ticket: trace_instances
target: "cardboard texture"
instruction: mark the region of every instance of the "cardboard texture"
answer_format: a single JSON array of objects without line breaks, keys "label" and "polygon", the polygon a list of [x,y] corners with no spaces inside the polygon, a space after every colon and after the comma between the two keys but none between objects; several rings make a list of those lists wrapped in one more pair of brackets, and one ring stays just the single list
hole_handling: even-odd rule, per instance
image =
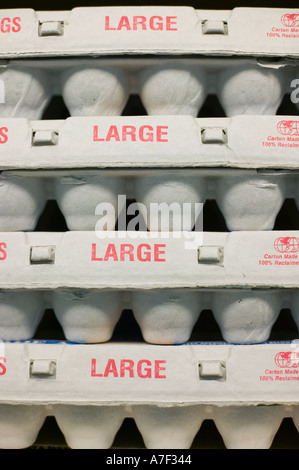
[{"label": "cardboard texture", "polygon": [[17,59],[4,59],[0,66],[0,117],[17,117],[40,120],[53,95],[61,95],[71,116],[117,116],[121,115],[131,94],[138,94],[148,115],[188,115],[196,117],[200,111],[208,95],[216,95],[227,116],[242,115],[275,115],[283,100],[285,94],[297,93],[298,60],[284,57],[268,59],[260,57],[236,58],[216,56],[210,57],[181,58],[165,57],[128,58],[124,56],[116,58],[99,57],[95,58],[22,59],[22,55]]},{"label": "cardboard texture", "polygon": [[[222,212],[229,230],[273,230],[276,218],[286,198],[294,198],[298,204],[298,151],[299,141],[298,130],[299,122],[295,116],[240,116],[218,119],[212,118],[202,119],[185,116],[166,116],[158,117],[129,117],[73,118],[55,121],[30,121],[23,119],[7,119],[0,122],[1,144],[0,149],[1,193],[0,230],[6,231],[33,230],[48,199],[56,199],[70,230],[94,230],[98,221],[97,205],[109,203],[114,210],[107,215],[107,230],[114,230],[119,215],[125,207],[126,197],[135,199],[140,210],[143,227],[153,231],[192,230],[197,218],[195,211],[191,218],[183,220],[181,213],[186,203],[191,204],[193,208],[209,199],[215,199]],[[180,213],[164,216],[150,211],[152,203],[157,204],[179,204]]]},{"label": "cardboard texture", "polygon": [[146,170],[158,169],[158,175],[164,167],[169,171],[173,168],[182,170],[190,168],[194,174],[195,169],[207,168],[210,175],[216,168],[260,170],[299,170],[299,116],[249,116],[241,115],[229,118],[195,118],[187,116],[163,116],[70,117],[64,120],[46,120],[32,121],[20,118],[1,118],[0,123],[0,170],[35,170],[48,170],[40,174],[55,176],[59,172],[51,173],[51,170],[73,170],[121,169],[126,171],[122,175],[131,175],[146,174]]},{"label": "cardboard texture", "polygon": [[140,232],[133,238],[126,232],[104,232],[101,239],[93,232],[42,233],[1,233],[1,262],[0,280],[2,312],[1,339],[14,340],[31,338],[46,308],[53,308],[68,340],[79,342],[102,342],[110,339],[123,309],[132,309],[146,341],[164,344],[183,343],[188,339],[202,309],[211,309],[226,341],[242,343],[258,343],[266,340],[282,308],[290,308],[298,327],[298,256],[299,242],[298,231],[275,232],[204,233],[201,241],[190,242],[190,233],[178,233],[168,234]]},{"label": "cardboard texture", "polygon": [[192,343],[175,347],[152,346],[136,343],[96,345],[77,345],[61,342],[35,342],[3,343],[0,364],[1,398],[1,416],[0,420],[2,448],[28,447],[34,440],[47,415],[54,415],[70,447],[77,448],[106,448],[111,446],[116,433],[125,417],[133,417],[148,448],[189,448],[204,419],[213,419],[228,448],[269,448],[284,417],[291,417],[298,429],[298,343],[284,342],[270,343],[245,347],[220,343]]},{"label": "cardboard texture", "polygon": [[[130,223],[135,231],[134,223],[140,223],[142,229],[156,232],[191,231],[199,219],[203,205],[207,199],[215,199],[229,231],[264,231],[273,229],[276,219],[286,198],[293,198],[298,203],[298,177],[293,174],[271,174],[246,171],[231,172],[227,170],[215,172],[198,173],[178,170],[174,171],[162,170],[162,175],[148,173],[135,179],[128,195],[126,191],[130,180],[120,174],[112,174],[105,170],[88,173],[74,170],[67,175],[51,175],[50,181],[37,175],[27,176],[3,172],[1,176],[0,195],[3,204],[0,211],[0,231],[27,231],[34,230],[48,200],[56,200],[65,219],[67,228],[72,231],[97,231],[114,230],[119,216],[123,213],[127,221],[126,206],[127,199],[136,198],[137,203],[128,210],[137,217]],[[122,230],[128,229],[128,225],[122,224]],[[108,212],[105,216],[104,209]]]},{"label": "cardboard texture", "polygon": [[[299,329],[299,233],[295,231],[272,231],[277,214],[286,198],[294,198],[299,208],[298,170],[299,116],[275,116],[286,94],[294,93],[297,98],[299,18],[299,9],[239,8],[232,10],[199,10],[189,7],[83,7],[68,11],[0,10],[0,358],[0,447],[6,449],[31,447],[47,416],[54,416],[70,448],[109,449],[125,417],[133,417],[148,449],[189,448],[204,419],[213,420],[227,448],[269,448],[284,417],[290,417],[299,431],[298,392],[299,368],[298,340],[266,343],[281,309],[288,308]],[[196,205],[215,198],[231,233],[190,232],[198,214],[178,226],[174,215],[170,227],[159,216],[147,217],[151,204],[161,202]],[[186,343],[202,310],[211,309],[225,341],[217,343]],[[141,330],[145,343],[108,343],[124,308],[131,308]],[[69,233],[32,232],[49,198],[56,200],[65,218]],[[113,231],[125,203],[120,194],[138,200],[144,221],[142,232]],[[68,341],[31,341],[47,307],[53,309]],[[52,97],[60,94],[72,118],[64,120],[41,120]],[[209,94],[216,95],[227,118],[196,118]],[[147,116],[120,117],[131,94],[139,95]],[[95,207],[108,202],[115,212],[107,216],[105,230],[98,228],[102,212]]]},{"label": "cardboard texture", "polygon": [[196,10],[191,7],[158,7],[118,7],[75,8],[71,11],[35,11],[31,9],[8,9],[0,11],[2,39],[1,52],[2,57],[29,57],[52,56],[132,54],[201,54],[279,56],[298,57],[297,44],[295,40],[298,36],[298,9],[246,8],[236,8],[232,10]]}]

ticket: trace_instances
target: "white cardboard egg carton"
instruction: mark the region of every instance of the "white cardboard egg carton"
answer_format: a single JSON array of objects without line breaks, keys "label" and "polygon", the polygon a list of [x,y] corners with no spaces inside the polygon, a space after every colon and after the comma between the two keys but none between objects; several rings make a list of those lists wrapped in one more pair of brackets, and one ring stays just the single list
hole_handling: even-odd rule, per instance
[{"label": "white cardboard egg carton", "polygon": [[216,56],[188,58],[182,57],[134,57],[117,57],[38,59],[5,59],[0,65],[0,117],[21,117],[31,119],[40,119],[54,94],[61,96],[71,116],[121,115],[131,94],[139,95],[147,115],[189,115],[196,117],[200,111],[208,95],[216,95],[226,115],[275,115],[282,102],[285,95],[289,94],[294,103],[298,103],[298,60],[282,58],[278,60],[249,57],[245,58]]},{"label": "white cardboard egg carton", "polygon": [[123,116],[71,117],[64,120],[30,120],[19,118],[0,118],[0,170],[37,170],[112,169],[117,168],[129,170],[139,169],[188,168],[206,168],[275,169],[299,170],[299,116],[252,116],[240,115],[228,118],[196,118],[185,116]]},{"label": "white cardboard egg carton", "polygon": [[109,448],[125,417],[133,417],[147,448],[164,449],[189,448],[204,419],[213,419],[227,448],[269,448],[284,418],[291,417],[299,432],[299,358],[298,340],[293,342],[277,342],[248,346],[229,345],[222,343],[191,343],[181,346],[153,346],[137,343],[113,343],[102,345],[78,345],[62,342],[28,342],[2,343],[0,362],[0,448],[24,448],[33,444],[46,416],[54,416],[70,448]]},{"label": "white cardboard egg carton", "polygon": [[[42,12],[5,10],[1,23],[2,90],[5,100],[0,110],[3,117],[21,116],[39,120],[52,93],[61,93],[72,115],[120,114],[130,93],[139,93],[148,114],[188,114],[195,117],[208,93],[217,93],[227,114],[274,114],[298,71],[297,57],[298,11],[253,9],[237,9],[232,12],[202,12],[189,8],[122,8],[82,8],[67,12]],[[5,345],[5,354],[0,358],[2,447],[13,448],[31,446],[47,414],[55,416],[71,448],[98,448],[109,447],[125,416],[134,417],[147,446],[152,448],[189,447],[203,419],[214,419],[227,447],[269,447],[282,419],[290,415],[298,428],[298,385],[295,379],[298,366],[292,348],[282,344],[273,356],[273,347],[255,346],[237,351],[238,346],[183,346],[179,349],[146,349],[148,345],[103,345],[101,350],[90,346],[56,344],[17,343]],[[8,234],[0,244],[2,272],[2,305],[10,334],[33,334],[46,302],[54,295],[56,308],[68,316],[64,328],[79,341],[108,340],[116,322],[115,309],[131,302],[143,317],[145,305],[151,316],[149,324],[140,319],[143,330],[149,341],[162,342],[180,342],[187,339],[201,304],[206,306],[212,298],[219,317],[232,316],[222,330],[237,329],[228,339],[238,338],[241,342],[263,341],[262,336],[248,336],[248,311],[263,310],[263,321],[254,314],[257,330],[270,329],[281,305],[292,305],[297,320],[298,302],[296,260],[297,233],[278,234],[273,246],[283,246],[283,258],[291,253],[286,264],[280,265],[261,256],[262,279],[243,272],[233,267],[230,280],[214,267],[226,268],[222,243],[228,234],[212,234],[208,245],[189,251],[206,266],[197,280],[184,268],[194,267],[194,262],[179,261],[170,267],[141,274],[135,266],[149,256],[133,242],[135,253],[133,271],[129,262],[120,263],[100,280],[89,267],[61,261],[57,270],[57,245],[66,256],[68,248],[77,246],[74,239],[61,244],[69,234]],[[111,164],[111,148],[104,149],[106,161],[98,161],[99,155],[97,150],[88,161],[75,162],[76,150],[82,158],[82,148],[75,144],[68,156],[42,150],[43,162],[36,165],[34,150],[27,146],[29,161],[16,148],[12,149],[15,167],[11,167],[11,158],[4,169],[22,171],[18,173],[2,172],[6,205],[9,209],[11,184],[18,200],[11,205],[13,213],[27,192],[28,200],[44,200],[45,176],[51,178],[50,170],[69,170],[63,175],[77,180],[90,176],[80,173],[80,168],[118,168],[121,177],[128,174],[133,147],[121,148]],[[111,361],[100,397],[97,389],[79,366],[80,379],[74,383],[71,364],[87,361],[92,379],[103,379],[97,368],[97,351],[120,362],[117,373]],[[158,164],[156,157],[154,167],[175,167],[179,156],[179,167],[196,168],[198,176],[210,178],[210,161],[197,163],[197,155],[186,155],[186,165],[181,161],[180,146],[176,148],[174,163],[164,151]],[[43,128],[31,133],[30,123],[17,120],[8,127],[19,126],[14,135],[24,130],[39,147],[56,146],[62,130]],[[201,129],[201,136],[218,149],[227,133],[221,128]],[[236,99],[236,89],[244,90],[252,79],[258,79],[261,93],[249,91],[244,102]],[[150,155],[139,147],[146,160],[138,162],[147,175],[158,146]],[[172,102],[167,104],[170,79],[179,79],[180,85]],[[271,355],[271,366],[278,356],[282,368],[270,375],[263,366]],[[216,154],[216,159],[213,166],[231,166],[227,151]],[[103,85],[91,92],[84,86],[91,75],[90,70]],[[253,378],[243,364],[261,367],[260,375]],[[232,168],[243,168],[247,184],[247,161],[232,161]],[[123,388],[114,380],[127,375],[136,377]],[[173,313],[188,317],[187,325],[173,323]],[[287,185],[298,192],[295,178],[286,171]],[[242,302],[246,305],[240,325],[234,320],[241,312],[235,305]],[[174,259],[183,248],[166,241]],[[272,147],[265,168],[276,169]],[[153,387],[137,383],[150,375],[156,380]],[[286,374],[285,347],[291,370],[285,382],[279,374]],[[297,170],[297,160],[291,158],[283,169]],[[170,379],[164,388],[164,366],[170,364]],[[182,101],[190,77],[193,85],[187,101]],[[296,136],[297,127],[292,117],[287,125]],[[269,267],[279,266],[269,284]],[[96,328],[103,330],[98,337],[87,337]],[[150,256],[161,258],[161,244]],[[174,268],[180,273],[179,282],[173,285],[174,275]],[[238,374],[227,376],[231,362]],[[277,184],[267,180],[257,178],[263,186]],[[263,247],[255,234],[249,234],[259,248]],[[247,432],[244,440],[237,436],[245,427]],[[172,328],[166,340],[167,318]],[[185,144],[192,148],[184,127]],[[37,269],[32,277],[29,270],[33,263]],[[174,436],[172,421],[179,422]],[[171,443],[166,437],[170,427],[172,432]],[[193,377],[186,389],[186,375]],[[87,103],[97,97],[96,107]],[[25,170],[43,170],[33,175]],[[221,347],[221,358],[213,352]],[[133,50],[138,60],[129,59]],[[18,97],[9,88],[15,89],[20,89]],[[141,172],[130,169],[133,177]],[[178,381],[178,369],[184,374]],[[17,219],[25,212],[22,206]],[[86,319],[90,324],[86,335]],[[191,60],[180,56],[193,55]],[[160,352],[164,359],[155,359]],[[201,386],[198,400],[198,379]],[[119,189],[120,178],[114,184]]]},{"label": "white cardboard egg carton", "polygon": [[162,7],[158,6],[146,7],[128,7],[110,7],[76,8],[71,11],[36,11],[29,9],[8,9],[0,11],[1,35],[2,39],[0,53],[1,57],[29,57],[86,56],[136,54],[173,55],[190,54],[211,55],[215,54],[243,56],[252,55],[268,57],[278,56],[298,58],[299,54],[296,40],[299,36],[299,9],[245,8],[237,8],[233,10],[196,10],[191,7]]},{"label": "white cardboard egg carton", "polygon": [[177,203],[182,210],[184,202],[194,206],[203,203],[208,199],[215,199],[225,219],[229,230],[271,230],[286,198],[294,198],[299,205],[298,175],[299,121],[296,116],[238,116],[231,118],[193,118],[189,116],[162,116],[106,117],[73,117],[65,120],[31,121],[17,118],[0,120],[1,142],[0,146],[1,194],[0,231],[33,230],[48,199],[56,199],[70,230],[94,230],[99,219],[96,209],[100,203],[109,203],[115,210],[107,218],[107,229],[114,230],[118,215],[125,207],[124,195],[137,201],[146,226],[150,230],[191,230],[197,217],[194,212],[192,220],[185,222],[174,215],[172,221],[165,220],[154,214],[148,219],[151,203]]},{"label": "white cardboard egg carton", "polygon": [[102,232],[99,237],[95,232],[33,233],[0,233],[0,276],[1,314],[0,339],[5,340],[23,340],[32,338],[46,309],[53,309],[67,339],[81,343],[97,343],[109,340],[124,309],[131,309],[140,327],[145,341],[158,344],[179,344],[188,340],[202,310],[211,309],[225,340],[232,343],[260,343],[268,339],[272,328],[282,309],[290,309],[295,322],[299,328],[299,236],[297,231],[266,232],[201,233],[202,239],[190,240],[190,233],[184,232],[163,233],[143,232]]},{"label": "white cardboard egg carton", "polygon": [[298,9],[237,8],[231,11],[197,10],[190,7],[108,7],[82,8],[65,11],[37,12],[29,9],[17,10],[0,10],[0,32],[1,36],[0,55],[0,115],[4,117],[23,117],[31,119],[40,119],[51,97],[56,94],[62,95],[70,114],[74,116],[107,115],[121,115],[130,94],[139,94],[147,113],[151,115],[180,114],[197,115],[208,94],[216,94],[227,115],[248,114],[276,114],[285,93],[292,93],[298,85],[298,43],[299,32]]}]

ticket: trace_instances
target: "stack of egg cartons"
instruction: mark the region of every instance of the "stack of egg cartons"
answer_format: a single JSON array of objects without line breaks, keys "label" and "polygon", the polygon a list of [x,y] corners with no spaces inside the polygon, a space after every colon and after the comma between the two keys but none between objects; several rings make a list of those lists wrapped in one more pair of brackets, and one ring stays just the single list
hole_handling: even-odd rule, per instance
[{"label": "stack of egg cartons", "polygon": [[[298,178],[299,116],[275,115],[286,93],[298,98],[299,60],[299,11],[242,8],[231,11],[203,11],[182,7],[103,7],[47,12],[1,10],[0,80],[2,97],[0,130],[1,194],[0,219],[0,340],[0,448],[20,448],[32,445],[47,416],[54,416],[70,448],[110,448],[125,417],[133,417],[147,448],[189,448],[204,419],[213,419],[227,448],[269,448],[284,417],[291,417],[299,430],[299,352],[295,334],[291,340],[268,342],[271,330],[282,309],[290,309],[295,322],[299,326],[299,231],[291,230],[274,231],[276,217],[287,198],[299,202]],[[221,342],[188,342],[202,310],[211,310],[223,336]],[[115,342],[110,339],[124,309],[131,309],[142,331],[144,342]],[[65,219],[68,232],[35,232],[36,224],[48,200],[56,200]],[[33,339],[46,308],[53,309],[64,332],[66,341]],[[206,200],[216,200],[227,225],[227,231],[206,232],[202,230],[202,207]],[[52,95],[61,95],[72,117],[65,120],[40,120]],[[196,118],[208,95],[217,95],[227,117]],[[138,116],[120,116],[131,94],[139,95],[147,114]],[[128,200],[137,201],[126,209]]]}]

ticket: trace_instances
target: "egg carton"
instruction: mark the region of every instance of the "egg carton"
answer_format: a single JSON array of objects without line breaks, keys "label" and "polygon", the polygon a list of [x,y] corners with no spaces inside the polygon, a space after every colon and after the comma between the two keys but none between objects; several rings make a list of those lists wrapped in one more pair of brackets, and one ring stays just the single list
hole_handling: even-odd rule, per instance
[{"label": "egg carton", "polygon": [[285,95],[289,94],[294,104],[298,106],[299,72],[299,60],[285,58],[268,60],[262,58],[202,57],[186,58],[162,57],[132,58],[132,56],[116,58],[111,57],[69,58],[64,57],[56,59],[0,59],[0,118],[16,117],[32,119],[41,119],[52,98],[57,95],[61,97],[71,116],[96,116],[107,115],[118,116],[122,114],[131,95],[138,95],[147,115],[188,115],[196,117],[200,111],[208,95],[216,95],[226,115],[275,115],[282,102]]},{"label": "egg carton", "polygon": [[236,8],[232,10],[197,10],[191,7],[152,6],[148,7],[126,7],[82,7],[67,11],[35,11],[31,9],[10,9],[0,10],[0,20],[1,42],[0,57],[53,57],[129,55],[143,55],[147,54],[160,55],[170,54],[176,56],[183,54],[238,56],[287,57],[298,58],[299,54],[296,40],[299,36],[299,9],[253,8]]},{"label": "egg carton", "polygon": [[189,233],[176,232],[167,234],[143,232],[106,232],[104,238],[100,238],[93,232],[43,233],[0,233],[0,309],[1,315],[0,336],[1,340],[23,340],[32,338],[46,309],[53,309],[67,339],[74,342],[89,343],[104,342],[110,340],[123,311],[128,309],[132,310],[146,342],[160,344],[175,344],[187,342],[202,310],[211,309],[225,341],[237,343],[259,343],[267,340],[281,310],[287,308],[291,310],[295,323],[299,329],[299,292],[298,288],[299,250],[299,232],[274,232],[205,233],[191,241]]},{"label": "egg carton", "polygon": [[231,11],[197,10],[191,7],[108,7],[82,8],[65,11],[37,12],[31,9],[15,10],[0,10],[0,31],[1,37],[0,58],[2,62],[0,68],[0,116],[40,119],[51,97],[56,94],[61,95],[72,116],[108,115],[121,115],[130,94],[139,94],[148,114],[187,114],[196,116],[208,94],[217,94],[227,116],[239,114],[275,114],[285,93],[293,93],[298,104],[298,64],[299,10],[289,9],[249,8],[237,8]]},{"label": "egg carton", "polygon": [[[199,205],[210,199],[215,199],[223,215],[229,230],[273,230],[276,218],[286,198],[294,198],[299,206],[298,176],[299,120],[294,116],[238,116],[231,118],[194,118],[187,116],[167,116],[109,117],[97,118],[69,118],[65,120],[30,121],[16,118],[0,120],[0,199],[0,231],[34,230],[47,201],[52,198],[56,200],[70,230],[95,230],[104,203],[111,206],[106,218],[106,229],[113,230],[121,212],[126,208],[126,197],[136,200],[143,227],[151,231],[192,230],[199,212]],[[174,202],[179,210],[163,213],[151,211],[152,204],[166,204],[170,208]],[[192,208],[190,218],[181,217],[186,203]]]},{"label": "egg carton", "polygon": [[189,448],[204,419],[213,419],[227,448],[233,449],[242,448],[269,448],[284,418],[291,417],[299,432],[298,396],[299,386],[299,358],[298,340],[293,342],[276,342],[250,346],[229,345],[222,343],[191,343],[181,346],[153,346],[137,343],[114,343],[102,345],[76,345],[65,342],[18,342],[1,344],[0,371],[1,390],[0,395],[0,448],[25,448],[33,444],[47,416],[54,416],[70,448],[101,449],[111,447],[117,432],[126,416],[134,419],[147,448],[164,449]]},{"label": "egg carton", "polygon": [[36,12],[30,9],[16,10],[12,9],[0,10],[0,116],[40,119],[53,95],[61,95],[71,116],[112,115],[121,115],[131,93],[139,95],[147,113],[151,115],[180,114],[197,116],[208,94],[216,94],[227,116],[242,114],[276,114],[285,93],[294,94],[294,103],[298,103],[298,64],[299,10],[289,9],[247,8],[237,8],[231,11],[197,10],[191,7],[108,7],[83,8],[66,11]]}]

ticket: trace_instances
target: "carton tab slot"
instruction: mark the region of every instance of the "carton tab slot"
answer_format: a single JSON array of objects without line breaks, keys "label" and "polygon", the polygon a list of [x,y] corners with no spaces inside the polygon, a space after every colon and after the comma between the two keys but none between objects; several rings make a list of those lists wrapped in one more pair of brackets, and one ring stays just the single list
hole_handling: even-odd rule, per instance
[{"label": "carton tab slot", "polygon": [[38,130],[33,132],[32,141],[32,146],[42,146],[57,145],[58,141],[58,135],[59,135],[57,131],[49,130]]},{"label": "carton tab slot", "polygon": [[205,380],[226,380],[226,369],[225,364],[224,362],[216,361],[203,361],[199,363],[199,375],[200,379]]},{"label": "carton tab slot", "polygon": [[43,37],[52,36],[62,36],[64,32],[64,22],[60,21],[47,21],[39,23],[39,28],[38,32],[39,36]]},{"label": "carton tab slot", "polygon": [[202,30],[203,34],[227,35],[228,33],[228,26],[227,22],[223,21],[209,20],[204,20],[202,23]]},{"label": "carton tab slot", "polygon": [[30,263],[33,264],[53,264],[55,260],[55,247],[51,246],[32,246],[30,252]]},{"label": "carton tab slot", "polygon": [[226,129],[218,128],[203,128],[201,132],[202,143],[207,144],[223,144],[227,143],[227,133]]},{"label": "carton tab slot", "polygon": [[203,246],[198,248],[198,262],[201,263],[205,263],[209,264],[216,263],[221,263],[223,260],[223,248],[218,246]]},{"label": "carton tab slot", "polygon": [[31,360],[30,365],[30,377],[38,377],[43,378],[50,377],[54,377],[56,372],[56,361],[55,361],[48,359],[34,359],[36,360]]}]

